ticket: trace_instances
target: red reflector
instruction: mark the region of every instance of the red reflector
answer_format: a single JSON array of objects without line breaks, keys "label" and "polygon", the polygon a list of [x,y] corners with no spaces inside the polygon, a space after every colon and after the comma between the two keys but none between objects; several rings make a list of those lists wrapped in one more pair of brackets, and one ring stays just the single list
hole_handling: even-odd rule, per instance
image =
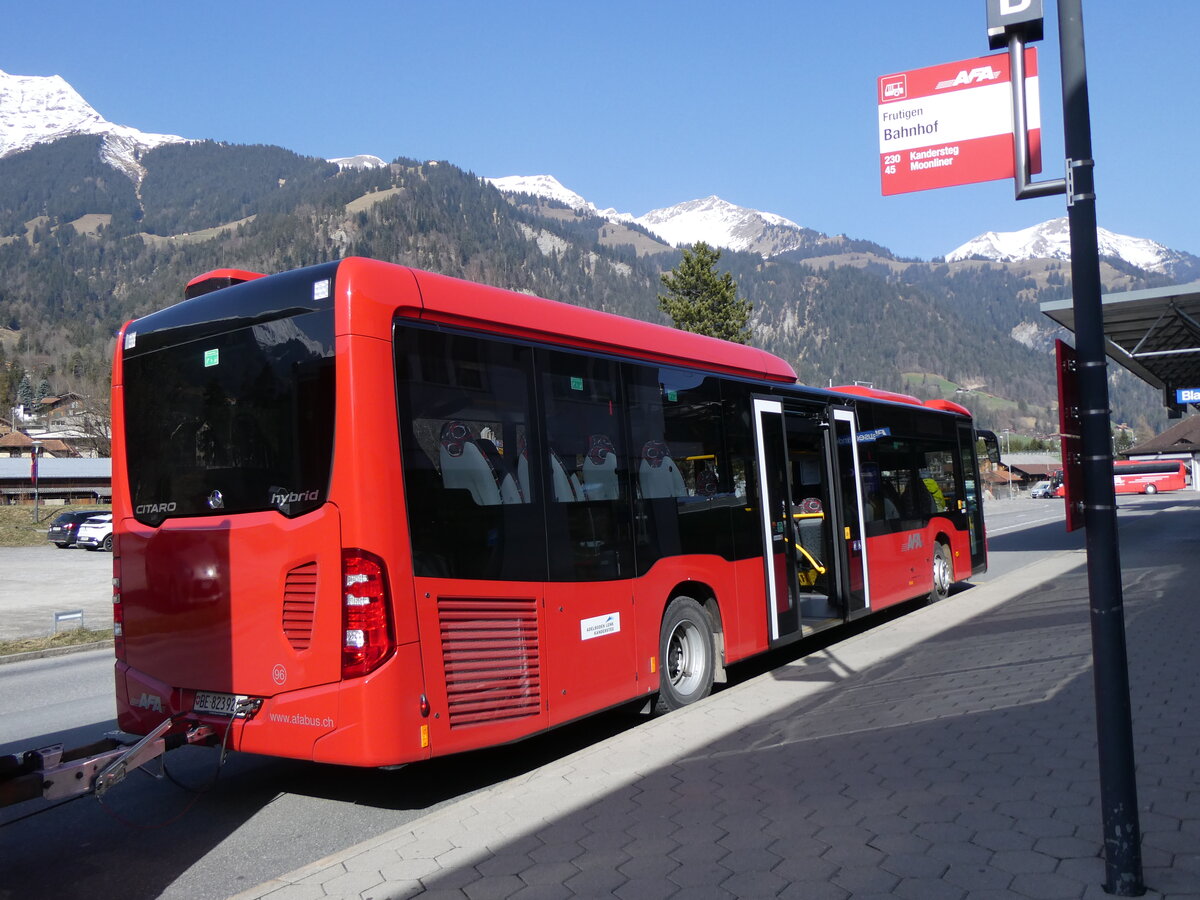
[{"label": "red reflector", "polygon": [[381,559],[363,550],[349,549],[343,551],[343,628],[342,673],[344,678],[357,677],[368,674],[389,658],[394,650],[394,639],[391,621],[391,603],[385,568]]}]

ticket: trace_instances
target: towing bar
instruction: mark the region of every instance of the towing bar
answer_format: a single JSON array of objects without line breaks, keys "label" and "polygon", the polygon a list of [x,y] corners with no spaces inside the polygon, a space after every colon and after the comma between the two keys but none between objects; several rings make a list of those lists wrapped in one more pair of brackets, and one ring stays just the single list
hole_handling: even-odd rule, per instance
[{"label": "towing bar", "polygon": [[129,772],[179,746],[204,742],[214,736],[214,729],[207,725],[197,725],[182,733],[167,735],[175,720],[167,718],[145,737],[109,737],[85,746],[68,750],[60,743],[18,755],[0,756],[0,808],[40,797],[49,800],[59,800],[94,791],[99,796],[123,780]]}]

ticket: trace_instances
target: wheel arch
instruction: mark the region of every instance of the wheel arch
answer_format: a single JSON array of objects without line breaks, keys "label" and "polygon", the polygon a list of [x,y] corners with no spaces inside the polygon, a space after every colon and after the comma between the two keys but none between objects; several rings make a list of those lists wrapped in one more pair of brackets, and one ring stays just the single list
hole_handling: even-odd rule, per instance
[{"label": "wheel arch", "polygon": [[[951,570],[954,584],[961,580],[958,569],[958,565],[961,555],[960,548],[956,548],[953,533],[940,526],[934,530],[932,538],[933,544],[942,544],[946,549],[950,559]],[[970,567],[970,554],[966,553],[966,568],[967,574],[961,577],[969,577]],[[931,545],[930,552],[934,551],[934,546]]]}]

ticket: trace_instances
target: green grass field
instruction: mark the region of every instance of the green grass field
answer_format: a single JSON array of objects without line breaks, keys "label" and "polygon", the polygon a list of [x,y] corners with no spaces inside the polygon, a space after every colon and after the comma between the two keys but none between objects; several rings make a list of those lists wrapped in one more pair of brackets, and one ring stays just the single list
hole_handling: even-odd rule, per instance
[{"label": "green grass field", "polygon": [[108,507],[100,507],[93,503],[74,506],[39,507],[40,522],[33,522],[33,505],[10,505],[0,506],[0,546],[13,547],[21,547],[36,546],[46,542],[49,525],[59,513],[79,509],[94,509],[98,512],[108,511]]}]

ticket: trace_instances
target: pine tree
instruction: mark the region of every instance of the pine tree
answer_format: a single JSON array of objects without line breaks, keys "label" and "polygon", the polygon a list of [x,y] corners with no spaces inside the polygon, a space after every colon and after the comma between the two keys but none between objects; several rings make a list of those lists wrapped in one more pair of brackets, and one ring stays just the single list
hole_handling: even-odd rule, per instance
[{"label": "pine tree", "polygon": [[752,305],[747,299],[738,297],[738,290],[731,273],[718,274],[715,267],[721,252],[700,241],[689,248],[685,248],[680,263],[669,272],[659,276],[667,293],[658,295],[659,308],[671,318],[675,328],[745,344],[750,338],[749,319]]},{"label": "pine tree", "polygon": [[32,384],[28,373],[26,372],[22,377],[18,385],[17,392],[17,402],[28,412],[33,403],[34,398]]}]

